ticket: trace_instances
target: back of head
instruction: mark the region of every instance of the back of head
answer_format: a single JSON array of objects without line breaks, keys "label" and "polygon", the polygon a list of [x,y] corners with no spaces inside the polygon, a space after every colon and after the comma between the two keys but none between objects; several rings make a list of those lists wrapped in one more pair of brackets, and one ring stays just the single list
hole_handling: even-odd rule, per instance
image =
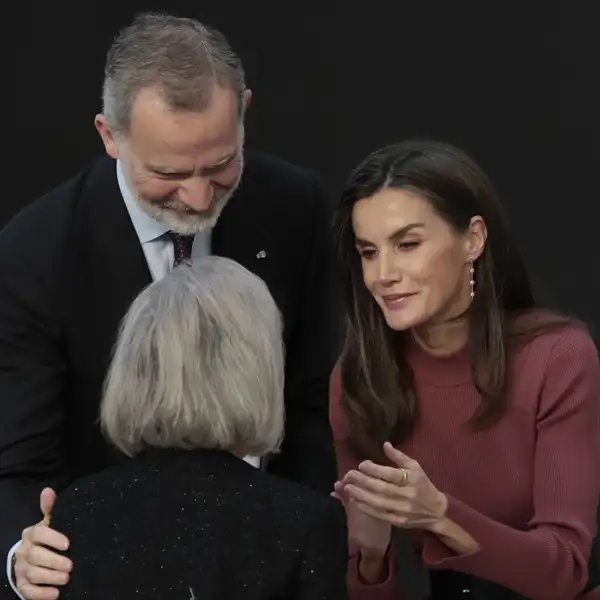
[{"label": "back of head", "polygon": [[239,454],[261,455],[278,450],[283,432],[284,415],[283,394],[284,361],[280,313],[263,281],[232,260],[219,257],[206,257],[178,267],[163,279],[152,284],[139,295],[124,318],[107,378],[101,410],[101,418],[105,436],[122,451],[131,456],[148,447],[222,449]]},{"label": "back of head", "polygon": [[209,106],[215,85],[233,89],[241,100],[245,87],[245,78],[242,64],[222,34],[193,19],[160,14],[146,13],[137,16],[132,24],[121,31],[108,52],[105,68],[105,77],[103,91],[103,112],[113,132],[122,133],[128,130],[133,103],[140,90],[147,88],[155,88],[159,90],[171,110],[201,112]]}]

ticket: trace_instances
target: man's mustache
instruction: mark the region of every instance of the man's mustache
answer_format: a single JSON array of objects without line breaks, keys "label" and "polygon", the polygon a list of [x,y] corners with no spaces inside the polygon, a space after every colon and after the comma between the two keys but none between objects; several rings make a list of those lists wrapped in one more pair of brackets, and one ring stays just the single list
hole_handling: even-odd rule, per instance
[{"label": "man's mustache", "polygon": [[193,215],[202,215],[207,213],[211,210],[213,202],[219,201],[217,197],[214,198],[208,210],[200,211],[194,209],[190,207],[176,198],[169,197],[167,198],[155,198],[146,200],[148,203],[158,208],[170,210],[180,214]]},{"label": "man's mustache", "polygon": [[196,210],[190,207],[174,196],[170,196],[159,198],[147,198],[146,201],[150,204],[158,208],[168,209],[181,214],[194,215],[201,216],[210,213],[214,206],[218,204],[221,199],[231,193],[233,188],[227,188],[223,187],[218,190],[215,190],[211,204],[207,210]]}]

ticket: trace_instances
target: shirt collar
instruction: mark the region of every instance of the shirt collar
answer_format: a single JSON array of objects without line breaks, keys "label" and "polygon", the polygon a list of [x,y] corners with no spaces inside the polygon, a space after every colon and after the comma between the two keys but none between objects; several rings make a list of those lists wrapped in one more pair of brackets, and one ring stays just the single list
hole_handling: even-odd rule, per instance
[{"label": "shirt collar", "polygon": [[142,244],[149,242],[161,237],[170,230],[169,228],[144,212],[140,207],[127,184],[124,175],[121,162],[117,159],[116,163],[117,177],[119,187],[131,220],[137,235]]}]

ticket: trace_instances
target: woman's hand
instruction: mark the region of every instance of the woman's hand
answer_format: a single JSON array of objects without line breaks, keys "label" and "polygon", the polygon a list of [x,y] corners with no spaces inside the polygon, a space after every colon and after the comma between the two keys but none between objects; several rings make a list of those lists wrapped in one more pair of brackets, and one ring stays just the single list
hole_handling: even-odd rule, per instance
[{"label": "woman's hand", "polygon": [[373,585],[385,581],[388,575],[387,568],[387,552],[391,539],[391,524],[373,517],[361,511],[344,490],[342,482],[338,481],[335,484],[332,496],[343,503],[346,511],[349,540],[357,546],[359,552],[358,557],[358,569],[359,577],[366,585]]},{"label": "woman's hand", "polygon": [[344,490],[343,483],[338,481],[334,487],[335,491],[332,495],[343,503],[346,510],[349,539],[358,547],[362,558],[371,559],[381,559],[385,557],[391,538],[391,524],[374,517],[362,511],[352,499]]},{"label": "woman's hand", "polygon": [[403,529],[419,529],[434,532],[444,519],[447,508],[447,500],[444,494],[436,489],[418,463],[394,448],[389,442],[384,447],[385,454],[397,466],[391,467],[379,465],[369,461],[362,462],[356,470],[349,471],[344,478],[340,487],[349,497],[352,505],[362,513]]}]

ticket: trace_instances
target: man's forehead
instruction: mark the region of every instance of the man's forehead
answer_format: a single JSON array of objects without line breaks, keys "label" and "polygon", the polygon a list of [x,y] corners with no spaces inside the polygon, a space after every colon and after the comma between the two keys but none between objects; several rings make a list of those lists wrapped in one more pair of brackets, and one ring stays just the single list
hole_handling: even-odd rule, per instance
[{"label": "man's forehead", "polygon": [[146,136],[142,139],[131,137],[129,145],[130,151],[137,161],[152,166],[160,166],[169,169],[175,170],[204,168],[228,162],[238,156],[242,148],[243,136],[237,136],[225,143],[215,140],[196,143],[187,143],[183,140],[169,139]]},{"label": "man's forehead", "polygon": [[173,140],[189,144],[217,141],[236,135],[242,121],[238,108],[238,102],[236,97],[232,92],[226,91],[202,110],[174,109],[163,100],[159,94],[149,91],[146,93],[140,92],[134,101],[131,112],[130,126],[131,134],[137,137],[157,135],[162,139]]}]

